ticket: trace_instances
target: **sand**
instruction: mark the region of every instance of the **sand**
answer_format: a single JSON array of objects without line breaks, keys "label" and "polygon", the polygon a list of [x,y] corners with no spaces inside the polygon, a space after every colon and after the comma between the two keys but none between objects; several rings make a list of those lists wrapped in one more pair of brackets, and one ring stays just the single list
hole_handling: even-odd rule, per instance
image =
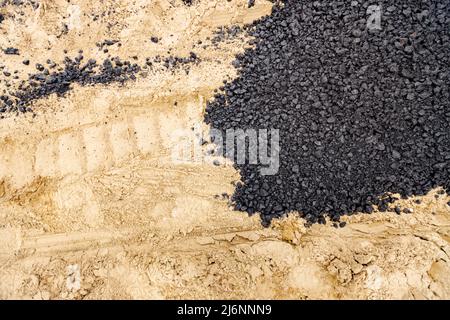
[{"label": "sand", "polygon": [[[174,161],[173,155],[180,143],[179,136],[197,138],[195,133],[208,130],[203,123],[204,106],[223,82],[238,75],[231,63],[236,55],[249,46],[248,41],[238,38],[212,47],[206,39],[212,36],[217,27],[248,23],[270,12],[272,4],[261,0],[250,10],[244,1],[201,0],[194,6],[186,7],[179,1],[156,0],[124,1],[74,1],[58,1],[40,1],[40,8],[6,6],[0,9],[7,19],[0,25],[0,47],[18,47],[22,56],[6,56],[0,53],[0,61],[10,70],[18,70],[22,79],[32,72],[35,63],[44,63],[49,58],[59,63],[64,57],[64,48],[74,57],[81,48],[85,57],[100,60],[108,55],[98,51],[95,44],[106,39],[120,39],[122,47],[111,46],[109,54],[127,59],[137,54],[142,65],[146,57],[175,55],[186,56],[193,50],[201,59],[200,64],[191,66],[189,74],[182,70],[148,70],[135,81],[120,85],[77,87],[63,98],[52,96],[35,102],[34,109],[37,115],[10,116],[0,122],[0,299],[214,299],[450,299],[450,207],[446,204],[450,199],[434,190],[417,205],[413,199],[401,200],[404,205],[414,210],[413,214],[378,213],[346,217],[346,228],[334,229],[330,223],[305,228],[295,214],[264,229],[257,218],[233,211],[224,193],[231,195],[239,175],[228,162],[216,167],[210,157],[185,162]],[[149,40],[152,35],[161,38],[157,45]],[[21,63],[26,57],[32,61],[29,67]],[[95,22],[91,16],[92,12],[101,15]],[[205,50],[197,41],[208,44]]]}]

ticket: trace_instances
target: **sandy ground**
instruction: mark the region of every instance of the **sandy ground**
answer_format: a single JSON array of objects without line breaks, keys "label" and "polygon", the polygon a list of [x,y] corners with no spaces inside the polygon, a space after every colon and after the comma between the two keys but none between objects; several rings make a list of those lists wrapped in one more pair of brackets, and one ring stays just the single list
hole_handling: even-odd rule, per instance
[{"label": "sandy ground", "polygon": [[[107,55],[98,51],[94,43],[108,39],[119,39],[123,45],[110,47],[110,54],[128,58],[138,54],[140,63],[155,55],[185,55],[194,50],[203,62],[190,68],[190,72],[152,70],[123,86],[115,85],[84,88],[77,87],[65,98],[52,97],[38,101],[34,108],[38,117],[25,116],[11,117],[0,121],[0,299],[177,299],[181,298],[270,299],[435,299],[450,298],[450,208],[446,203],[450,198],[433,191],[418,205],[411,199],[402,201],[415,212],[408,215],[382,214],[349,216],[346,228],[336,229],[330,225],[305,228],[300,220],[290,217],[266,229],[261,227],[258,219],[230,209],[225,194],[231,194],[239,175],[229,164],[214,166],[209,158],[188,163],[174,161],[172,154],[179,144],[177,132],[188,136],[203,126],[202,119],[206,102],[223,81],[237,75],[231,64],[233,57],[247,46],[247,42],[239,39],[204,48],[197,41],[207,42],[217,27],[247,23],[270,12],[271,4],[257,0],[255,7],[248,9],[245,1],[202,0],[192,7],[184,7],[180,1],[155,0],[121,1],[70,1],[41,1],[38,10],[8,6],[0,9],[7,19],[0,25],[0,47],[13,46],[21,49],[21,57],[0,55],[0,63],[24,76],[33,69],[20,63],[25,57],[42,64],[49,58],[57,62],[63,60],[65,48],[73,55],[83,48],[85,57],[103,58]],[[151,36],[161,37],[158,45],[149,41]],[[92,17],[93,13],[100,16],[95,22]]]}]

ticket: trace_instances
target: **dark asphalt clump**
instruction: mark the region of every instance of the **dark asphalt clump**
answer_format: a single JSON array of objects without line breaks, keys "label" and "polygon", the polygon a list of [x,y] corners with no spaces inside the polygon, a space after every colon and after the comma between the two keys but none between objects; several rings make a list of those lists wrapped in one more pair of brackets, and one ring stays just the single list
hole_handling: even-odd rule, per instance
[{"label": "dark asphalt clump", "polygon": [[19,50],[17,48],[9,47],[5,49],[3,49],[3,52],[8,55],[19,55]]},{"label": "dark asphalt clump", "polygon": [[113,40],[107,39],[102,42],[96,43],[96,46],[100,49],[102,49],[106,47],[112,46],[116,44],[120,44],[119,40]]},{"label": "dark asphalt clump", "polygon": [[232,201],[236,209],[252,214],[260,213],[264,225],[269,225],[271,220],[296,211],[310,223],[325,223],[326,215],[337,223],[342,215],[360,212],[371,213],[374,209],[396,211],[392,194],[399,194],[403,197],[422,195],[439,186],[450,192],[450,28],[450,2],[446,0],[380,0],[375,3],[381,5],[381,30],[374,28],[371,9],[372,1],[310,1],[286,0],[283,5],[276,5],[271,15],[262,19],[249,28],[249,33],[255,37],[255,48],[249,49],[235,61],[234,65],[239,68],[240,76],[231,83],[226,83],[221,93],[208,103],[205,121],[225,134],[226,129],[280,129],[280,169],[277,175],[265,176],[260,175],[260,166],[247,164],[234,164],[242,176],[242,183],[238,183]]},{"label": "dark asphalt clump", "polygon": [[211,44],[216,47],[221,43],[228,40],[235,40],[236,38],[244,33],[244,29],[237,25],[233,25],[231,26],[219,27],[214,33],[214,35],[211,40]]},{"label": "dark asphalt clump", "polygon": [[180,65],[184,65],[198,62],[200,60],[194,52],[190,52],[189,56],[187,57],[180,57],[170,56],[161,60],[162,63],[163,61],[163,66],[168,69],[175,69],[179,67]]}]

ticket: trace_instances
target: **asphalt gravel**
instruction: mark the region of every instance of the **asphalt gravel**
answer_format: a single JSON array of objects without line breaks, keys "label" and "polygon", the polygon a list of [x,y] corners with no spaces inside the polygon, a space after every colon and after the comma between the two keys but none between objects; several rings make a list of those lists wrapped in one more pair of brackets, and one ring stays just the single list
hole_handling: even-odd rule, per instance
[{"label": "asphalt gravel", "polygon": [[[280,169],[276,175],[261,176],[259,165],[235,164],[243,180],[237,184],[232,200],[235,209],[251,214],[260,213],[263,225],[269,225],[271,220],[296,211],[307,220],[306,224],[326,223],[325,216],[338,223],[341,216],[359,213],[371,213],[375,210],[401,212],[393,202],[397,199],[393,194],[399,194],[404,198],[415,195],[422,195],[437,187],[450,191],[450,28],[450,2],[446,0],[313,1],[285,0],[282,5],[276,5],[272,14],[258,21],[247,29],[254,38],[253,47],[238,57],[234,64],[239,70],[239,78],[226,84],[208,104],[204,121],[225,134],[227,129],[280,129]],[[376,8],[369,6],[379,4],[380,20],[377,26]]]},{"label": "asphalt gravel", "polygon": [[[100,84],[109,84],[116,83],[123,84],[130,80],[135,80],[140,72],[158,65],[166,69],[175,70],[184,66],[187,73],[188,71],[188,65],[196,63],[200,60],[193,51],[186,57],[179,57],[173,56],[163,57],[159,56],[146,58],[145,64],[141,66],[137,63],[133,63],[127,60],[123,60],[119,57],[107,58],[100,63],[93,59],[85,60],[81,49],[79,53],[75,58],[70,58],[66,56],[62,64],[58,64],[48,59],[45,65],[40,63],[35,64],[36,73],[30,75],[26,81],[21,81],[18,87],[12,86],[8,80],[0,79],[1,81],[5,81],[7,86],[12,88],[10,92],[6,92],[0,95],[0,119],[4,118],[7,113],[15,112],[20,113],[33,112],[32,107],[32,103],[37,100],[55,94],[59,96],[63,96],[72,89],[74,84],[84,86]],[[97,46],[101,49],[105,46],[109,46],[118,42],[107,40]],[[3,71],[3,76],[7,79],[13,75],[7,71]],[[26,65],[30,65],[30,60],[26,59],[22,63]],[[132,58],[136,60],[137,56]]]},{"label": "asphalt gravel", "polygon": [[[0,96],[0,114],[2,113],[18,111],[23,113],[32,111],[30,104],[33,101],[54,94],[61,96],[65,94],[71,89],[73,84],[77,83],[81,85],[106,84],[117,82],[123,83],[128,80],[135,79],[135,74],[141,69],[137,64],[133,64],[128,61],[122,61],[118,58],[106,59],[100,65],[93,59],[83,62],[84,58],[81,51],[78,56],[73,59],[66,57],[63,63],[63,67],[55,71],[50,71],[57,65],[48,59],[47,64],[48,68],[38,62],[35,67],[38,72],[30,75],[27,81],[23,81],[19,86],[12,94]],[[25,60],[23,64],[29,64],[29,60]]]}]

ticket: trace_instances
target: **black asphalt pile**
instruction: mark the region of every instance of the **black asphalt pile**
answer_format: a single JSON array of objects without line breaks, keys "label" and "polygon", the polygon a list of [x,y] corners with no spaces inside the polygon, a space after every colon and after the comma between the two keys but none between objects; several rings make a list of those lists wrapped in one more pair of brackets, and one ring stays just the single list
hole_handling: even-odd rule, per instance
[{"label": "black asphalt pile", "polygon": [[[252,214],[260,213],[264,225],[268,225],[271,220],[291,212],[298,212],[308,223],[325,223],[326,215],[337,223],[341,215],[361,212],[370,213],[374,210],[402,212],[394,203],[396,194],[406,197],[425,194],[433,188],[441,186],[448,192],[450,188],[450,74],[450,2],[446,0],[312,1],[286,0],[283,6],[276,6],[272,14],[251,26],[249,33],[255,37],[254,48],[248,50],[235,61],[241,75],[231,83],[227,83],[207,106],[206,122],[224,133],[228,129],[280,129],[280,168],[276,175],[261,176],[259,165],[235,164],[242,177],[242,183],[238,183],[232,201],[236,209]],[[377,24],[376,8],[368,6],[373,4],[381,5],[380,25]]]}]

